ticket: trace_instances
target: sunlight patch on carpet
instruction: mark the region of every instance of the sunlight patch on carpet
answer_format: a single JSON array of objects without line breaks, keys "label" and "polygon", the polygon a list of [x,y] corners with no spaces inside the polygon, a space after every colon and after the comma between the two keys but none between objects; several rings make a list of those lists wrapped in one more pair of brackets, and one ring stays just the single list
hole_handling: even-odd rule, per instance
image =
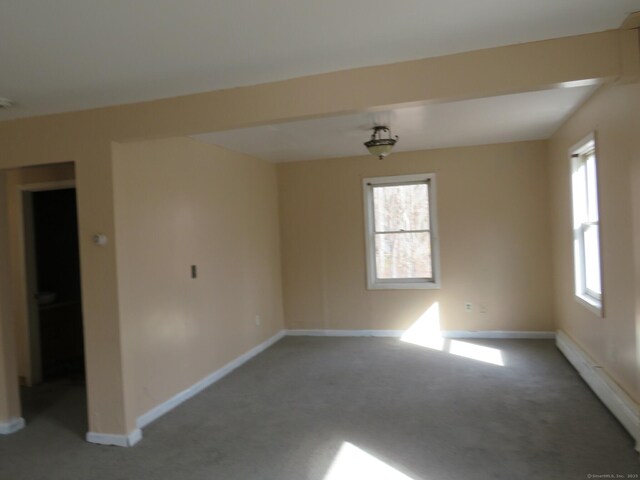
[{"label": "sunlight patch on carpet", "polygon": [[356,479],[379,480],[418,480],[404,474],[381,460],[348,442],[344,442],[341,446],[328,471],[323,480],[352,480]]}]

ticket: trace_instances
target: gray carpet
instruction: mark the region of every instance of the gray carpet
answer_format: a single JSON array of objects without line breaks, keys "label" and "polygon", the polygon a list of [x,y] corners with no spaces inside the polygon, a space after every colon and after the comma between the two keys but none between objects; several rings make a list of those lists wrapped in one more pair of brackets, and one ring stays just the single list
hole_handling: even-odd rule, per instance
[{"label": "gray carpet", "polygon": [[[91,445],[82,440],[86,429],[82,387],[72,383],[55,385],[27,395],[25,409],[29,427],[13,435],[0,438],[0,479],[32,480],[117,479],[324,480],[345,441],[351,445],[333,468],[331,479],[361,479],[371,465],[380,473],[389,467],[413,480],[508,479],[586,479],[590,475],[626,475],[640,472],[640,464],[631,438],[582,381],[549,340],[472,340],[468,342],[502,350],[505,366],[497,366],[400,342],[396,339],[288,337],[203,392],[144,429],[144,440],[132,449]],[[344,475],[345,458],[356,450],[354,475]]]}]

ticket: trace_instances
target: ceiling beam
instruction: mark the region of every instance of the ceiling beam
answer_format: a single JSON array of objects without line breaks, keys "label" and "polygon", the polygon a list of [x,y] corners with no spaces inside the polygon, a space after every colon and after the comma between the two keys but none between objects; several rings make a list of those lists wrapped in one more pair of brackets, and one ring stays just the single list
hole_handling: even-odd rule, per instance
[{"label": "ceiling beam", "polygon": [[[121,141],[178,136],[393,107],[476,98],[615,80],[624,75],[621,30],[603,32],[501,47],[406,62],[334,72],[251,86],[91,110],[0,122],[0,166],[14,166],[34,162],[33,155],[38,157],[37,163],[68,161],[75,150],[73,142]],[[626,52],[626,70],[632,72],[640,60]]]}]

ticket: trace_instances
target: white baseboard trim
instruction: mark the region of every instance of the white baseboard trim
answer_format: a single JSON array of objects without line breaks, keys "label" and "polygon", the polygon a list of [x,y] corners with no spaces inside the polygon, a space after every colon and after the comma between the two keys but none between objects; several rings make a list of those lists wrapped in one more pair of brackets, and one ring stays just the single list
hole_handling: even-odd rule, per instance
[{"label": "white baseboard trim", "polygon": [[11,418],[8,422],[0,422],[0,435],[8,435],[16,432],[20,430],[25,427],[25,422],[24,418],[20,417]]},{"label": "white baseboard trim", "polygon": [[499,331],[443,331],[441,335],[445,338],[458,339],[555,339],[555,332],[543,331]]},{"label": "white baseboard trim", "polygon": [[142,431],[138,428],[126,435],[110,434],[106,434],[91,432],[87,432],[86,437],[86,441],[92,443],[103,445],[126,447],[131,447],[138,443],[142,438]]},{"label": "white baseboard trim", "polygon": [[339,337],[400,337],[405,332],[402,330],[350,330],[312,329],[289,329],[285,331],[286,336],[316,336]]},{"label": "white baseboard trim", "polygon": [[157,406],[137,418],[136,425],[139,428],[143,428],[185,401],[199,393],[231,372],[278,341],[286,334],[283,329],[275,335],[253,348],[247,352],[201,380]]},{"label": "white baseboard trim", "polygon": [[587,384],[627,430],[636,441],[636,450],[640,452],[640,406],[624,392],[602,367],[595,362],[581,347],[562,331],[558,331],[556,338],[557,347],[574,367]]},{"label": "white baseboard trim", "polygon": [[[441,331],[442,338],[495,339],[551,339],[555,338],[555,332],[535,331]],[[333,330],[311,329],[291,329],[286,331],[286,336],[316,336],[339,337],[400,337],[406,332],[403,330]]]}]

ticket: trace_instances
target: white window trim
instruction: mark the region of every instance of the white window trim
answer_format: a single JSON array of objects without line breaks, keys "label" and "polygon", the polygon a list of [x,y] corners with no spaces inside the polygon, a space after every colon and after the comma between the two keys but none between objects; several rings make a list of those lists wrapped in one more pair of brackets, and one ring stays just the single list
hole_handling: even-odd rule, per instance
[{"label": "white window trim", "polygon": [[[438,234],[436,182],[435,173],[419,174],[364,178],[362,183],[363,187],[365,219],[365,240],[367,280],[367,288],[372,290],[385,289],[438,289],[441,285],[439,238]],[[374,228],[373,190],[372,186],[384,184],[400,184],[410,182],[424,182],[429,181],[429,200],[432,266],[433,278],[429,280],[423,279],[378,279],[376,273]]]},{"label": "white window trim", "polygon": [[[604,317],[604,310],[603,306],[604,294],[602,260],[601,221],[598,221],[600,275],[601,287],[602,292],[600,296],[590,294],[585,284],[585,280],[584,235],[579,234],[576,225],[575,200],[575,195],[573,179],[573,174],[580,165],[581,161],[579,156],[592,149],[596,151],[595,156],[596,176],[599,169],[598,163],[597,144],[594,132],[592,132],[569,149],[569,154],[571,169],[570,181],[571,191],[572,221],[571,220],[572,231],[574,258],[573,272],[574,276],[574,291],[576,301],[600,317]],[[596,178],[596,190],[598,209],[600,209],[600,199],[598,182],[598,178]]]}]

